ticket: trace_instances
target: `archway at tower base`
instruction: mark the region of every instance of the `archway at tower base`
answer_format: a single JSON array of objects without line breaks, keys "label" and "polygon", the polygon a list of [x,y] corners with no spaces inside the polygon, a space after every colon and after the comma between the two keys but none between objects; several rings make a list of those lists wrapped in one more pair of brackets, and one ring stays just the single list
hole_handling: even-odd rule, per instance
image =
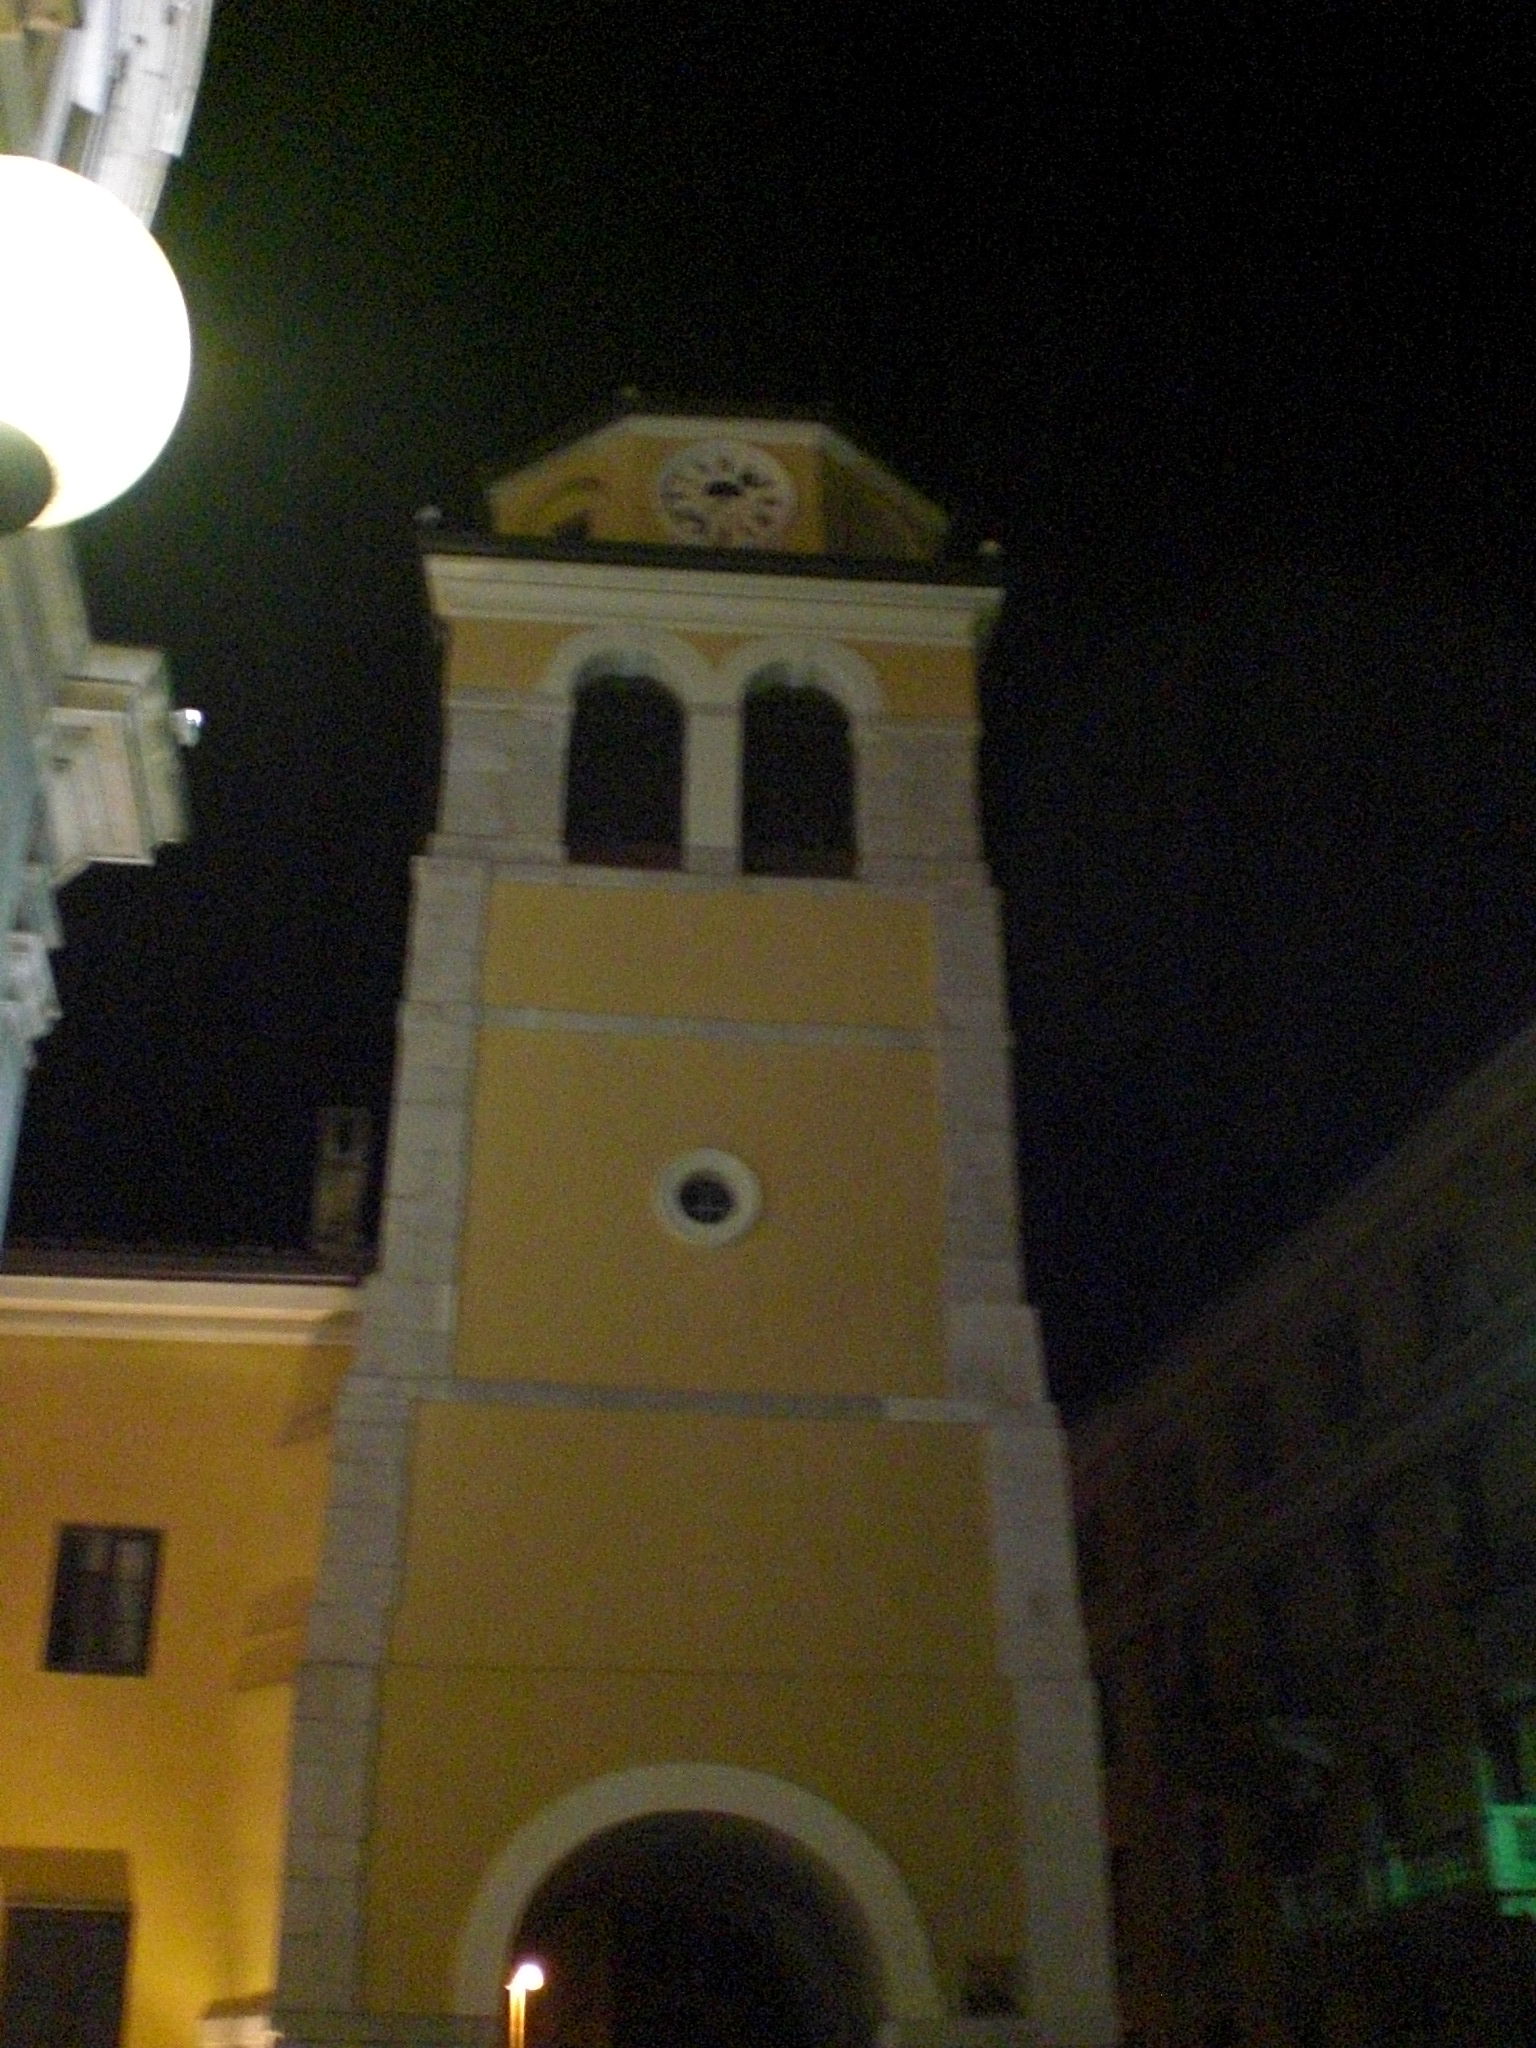
[{"label": "archway at tower base", "polygon": [[546,1970],[546,1989],[528,2003],[527,2048],[778,2048],[872,2048],[880,2016],[878,1974],[860,1915],[835,1878],[798,1844],[759,1823],[727,1813],[687,1811],[648,1814],[598,1833],[567,1857],[540,1886],[523,1914],[508,1961],[536,1955]]}]

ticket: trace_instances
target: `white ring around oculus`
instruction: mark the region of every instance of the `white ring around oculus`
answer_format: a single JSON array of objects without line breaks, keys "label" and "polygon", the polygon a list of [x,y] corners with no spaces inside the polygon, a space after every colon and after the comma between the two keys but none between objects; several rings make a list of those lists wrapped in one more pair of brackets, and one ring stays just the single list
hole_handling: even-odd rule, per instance
[{"label": "white ring around oculus", "polygon": [[701,1148],[675,1158],[662,1168],[653,1185],[653,1203],[659,1219],[671,1234],[688,1243],[700,1246],[722,1246],[738,1240],[756,1221],[762,1208],[761,1185],[752,1170],[738,1157],[714,1148]]}]

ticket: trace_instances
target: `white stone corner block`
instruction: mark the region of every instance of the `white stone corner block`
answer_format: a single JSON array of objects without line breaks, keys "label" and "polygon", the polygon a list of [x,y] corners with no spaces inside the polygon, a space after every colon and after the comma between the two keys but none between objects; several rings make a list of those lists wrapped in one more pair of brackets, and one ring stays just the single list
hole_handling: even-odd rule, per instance
[{"label": "white stone corner block", "polygon": [[1025,1303],[984,1301],[951,1301],[947,1310],[947,1338],[951,1391],[961,1398],[979,1399],[1010,1407],[1046,1401],[1047,1395],[1039,1320],[1032,1306]]}]

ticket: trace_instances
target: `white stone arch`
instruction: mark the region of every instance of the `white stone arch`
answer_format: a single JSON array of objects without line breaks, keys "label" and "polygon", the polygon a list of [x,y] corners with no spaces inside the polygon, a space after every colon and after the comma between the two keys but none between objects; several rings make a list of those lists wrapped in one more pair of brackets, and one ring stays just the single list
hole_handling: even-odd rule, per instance
[{"label": "white stone arch", "polygon": [[560,644],[540,677],[534,695],[572,706],[577,688],[587,675],[600,672],[624,676],[646,676],[671,690],[687,713],[700,706],[717,706],[723,702],[719,681],[710,663],[683,638],[662,631],[627,624],[585,630],[571,635]]},{"label": "white stone arch", "polygon": [[500,2012],[503,1966],[508,1942],[540,1884],[561,1862],[595,1834],[652,1813],[696,1811],[722,1813],[757,1822],[799,1844],[838,1878],[863,1918],[879,1972],[886,2020],[933,2019],[943,2012],[927,1935],[895,1862],[865,1832],[827,1801],[783,1779],[729,1765],[673,1764],[632,1769],[591,1781],[546,1807],[514,1835],[486,1870],[460,1934],[455,1961],[454,2010],[460,2016],[479,2017]]},{"label": "white stone arch", "polygon": [[824,688],[843,708],[855,730],[864,722],[886,715],[886,699],[877,671],[865,657],[841,643],[812,636],[775,636],[750,641],[735,649],[720,666],[718,680],[727,700],[738,708],[752,680],[765,669],[784,668],[796,677]]},{"label": "white stone arch", "polygon": [[869,748],[867,742],[871,729],[884,721],[886,707],[884,692],[875,668],[865,657],[840,643],[811,636],[778,636],[751,641],[736,649],[721,666],[720,677],[732,695],[737,741],[735,834],[739,846],[741,787],[744,766],[742,704],[753,681],[766,672],[781,671],[797,682],[818,688],[836,702],[846,717],[852,758],[855,860],[863,859],[868,814]]},{"label": "white stone arch", "polygon": [[563,734],[559,763],[561,803],[565,786],[572,706],[581,681],[595,673],[648,677],[672,692],[684,713],[683,808],[683,865],[708,869],[733,866],[734,828],[725,796],[739,773],[739,722],[713,666],[682,637],[659,630],[626,624],[586,630],[572,635],[559,646],[536,686],[535,698],[562,707]]}]

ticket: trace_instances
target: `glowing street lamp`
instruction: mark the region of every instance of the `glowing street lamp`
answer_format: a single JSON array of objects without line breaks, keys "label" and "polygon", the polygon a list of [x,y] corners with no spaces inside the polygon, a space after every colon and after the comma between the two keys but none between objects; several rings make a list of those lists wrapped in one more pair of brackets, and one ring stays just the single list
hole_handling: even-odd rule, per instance
[{"label": "glowing street lamp", "polygon": [[136,216],[106,189],[59,166],[29,157],[0,154],[0,291],[7,311],[0,325],[0,533],[68,523],[110,502],[140,477],[164,447],[181,411],[190,373],[190,334],[185,304],[170,264]]},{"label": "glowing street lamp", "polygon": [[545,1981],[544,1970],[536,1961],[526,1960],[516,1966],[506,1986],[509,2004],[508,2027],[508,2048],[524,2048],[526,2020],[526,2002],[528,1994],[543,1988]]}]

